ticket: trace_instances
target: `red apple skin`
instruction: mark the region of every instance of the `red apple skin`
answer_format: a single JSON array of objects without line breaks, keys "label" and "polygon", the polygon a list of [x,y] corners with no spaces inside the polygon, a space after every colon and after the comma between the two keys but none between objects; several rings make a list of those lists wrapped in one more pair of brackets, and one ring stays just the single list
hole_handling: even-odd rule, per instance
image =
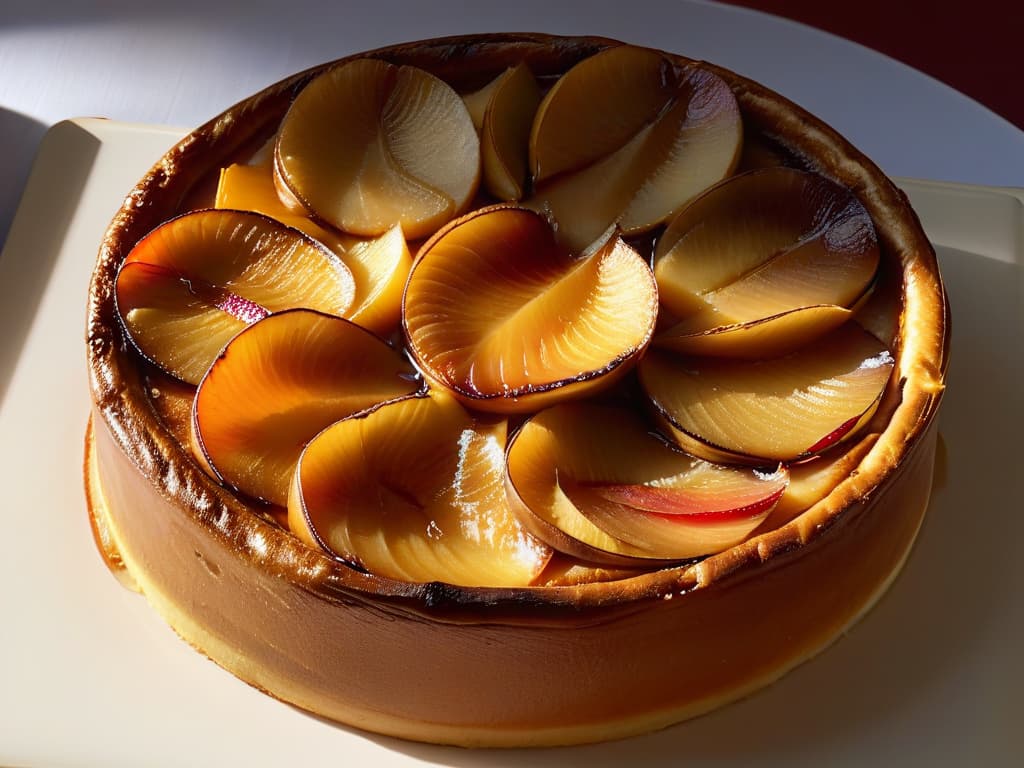
[{"label": "red apple skin", "polygon": [[643,485],[585,483],[584,486],[594,489],[597,493],[609,501],[642,513],[656,515],[665,519],[681,521],[685,517],[686,522],[701,524],[710,524],[716,522],[741,520],[767,514],[775,505],[785,491],[785,486],[759,500],[731,508],[716,510],[701,510],[692,504],[681,503],[678,493],[674,493],[670,490]]},{"label": "red apple skin", "polygon": [[769,514],[788,486],[788,470],[779,464],[774,471],[716,465],[685,454],[663,438],[652,433],[649,423],[627,405],[592,402],[557,405],[536,415],[520,428],[506,455],[507,487],[524,522],[557,550],[589,562],[620,566],[642,564],[644,560],[679,561],[718,552],[745,539]]}]

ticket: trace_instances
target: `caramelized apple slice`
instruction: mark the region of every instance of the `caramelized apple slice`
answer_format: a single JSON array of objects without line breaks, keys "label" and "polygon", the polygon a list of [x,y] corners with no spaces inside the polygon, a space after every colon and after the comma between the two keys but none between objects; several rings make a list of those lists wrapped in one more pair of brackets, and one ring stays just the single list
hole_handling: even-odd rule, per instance
[{"label": "caramelized apple slice", "polygon": [[580,170],[619,150],[656,119],[675,96],[676,74],[671,63],[656,51],[622,44],[582,60],[556,82],[546,95],[537,111],[530,137],[529,150],[530,167],[535,183],[542,183],[560,174]]},{"label": "caramelized apple slice", "polygon": [[266,215],[303,232],[322,243],[338,255],[342,255],[362,239],[336,230],[330,230],[313,221],[305,212],[292,210],[280,197],[275,185],[272,164],[245,165],[233,164],[221,169],[216,195],[215,208],[222,209],[252,211]]},{"label": "caramelized apple slice", "polygon": [[541,586],[574,586],[585,584],[626,579],[646,573],[647,569],[606,566],[589,563],[556,551],[545,569],[535,582]]},{"label": "caramelized apple slice", "polygon": [[367,239],[353,236],[321,226],[302,213],[293,213],[278,196],[270,166],[231,165],[221,171],[216,201],[216,208],[248,210],[262,213],[306,233],[326,246],[341,258],[352,273],[355,285],[353,303],[344,316],[381,336],[387,336],[397,327],[400,318],[402,294],[412,259],[400,227],[396,225],[379,237]]},{"label": "caramelized apple slice", "polygon": [[498,86],[502,81],[504,76],[509,70],[498,76],[476,91],[461,96],[475,128],[478,134],[482,131],[485,113],[495,91]]},{"label": "caramelized apple slice", "polygon": [[506,430],[505,421],[476,422],[455,400],[439,392],[427,396],[403,399],[333,424],[308,444],[299,461],[289,501],[289,523],[298,536],[354,565],[383,576],[413,582],[439,581],[466,586],[521,586],[531,584],[544,569],[552,551],[525,530],[507,505],[504,488],[504,454]]},{"label": "caramelized apple slice", "polygon": [[775,357],[785,354],[809,343],[846,322],[853,314],[851,310],[833,305],[815,305],[787,311],[763,319],[737,322],[705,329],[704,323],[696,321],[697,316],[672,325],[655,336],[654,345],[685,354],[753,359]]},{"label": "caramelized apple slice", "polygon": [[630,410],[619,406],[571,403],[541,411],[522,426],[510,445],[507,460],[510,494],[527,526],[557,549],[584,560],[611,565],[627,565],[652,559],[680,560],[718,552],[741,541],[765,519],[786,488],[788,477],[784,468],[766,474],[750,469],[715,465],[687,455],[652,434],[648,425]]},{"label": "caramelized apple slice", "polygon": [[359,59],[333,68],[314,79],[298,94],[282,123],[275,155],[277,182],[295,199],[315,215],[338,229],[361,235],[380,235],[398,223],[409,238],[425,237],[463,210],[474,196],[480,177],[479,140],[463,101],[447,84],[425,71],[409,66],[396,66],[377,59]]},{"label": "caramelized apple slice", "polygon": [[[747,173],[724,181],[692,202],[669,226],[657,245],[655,268],[662,304],[681,321],[667,332],[671,348],[691,354],[719,354],[735,355],[764,356],[790,351],[842,324],[849,316],[847,310],[863,296],[874,279],[879,261],[879,249],[873,225],[864,207],[849,190],[821,176],[782,166]],[[760,349],[769,329],[774,337],[769,353]],[[762,324],[757,334],[737,332],[752,324]]]},{"label": "caramelized apple slice", "polygon": [[611,235],[590,254],[576,258],[556,242],[550,224],[537,213],[508,205],[480,209],[447,226],[422,248],[407,282],[403,320],[411,354],[429,379],[477,409],[499,412],[524,412],[610,384],[643,352],[652,334],[657,312],[657,296],[653,275],[647,264],[617,236]]},{"label": "caramelized apple slice", "polygon": [[373,406],[414,392],[421,387],[413,370],[405,357],[363,328],[344,319],[302,309],[273,314],[241,331],[224,349],[201,382],[196,393],[191,416],[193,454],[223,482],[251,496],[282,506],[286,505],[290,480],[303,446],[321,430],[340,419]]},{"label": "caramelized apple slice", "polygon": [[463,97],[475,126],[479,133],[484,185],[489,193],[500,200],[514,201],[523,198],[527,176],[527,155],[531,126],[541,98],[539,87],[529,68],[523,63],[508,69],[480,91]]},{"label": "caramelized apple slice", "polygon": [[382,336],[390,335],[400,324],[403,292],[412,264],[412,257],[400,225],[396,225],[379,237],[361,241],[350,247],[343,257],[355,277],[356,285],[356,294],[353,306],[347,316],[354,322]]},{"label": "caramelized apple slice", "polygon": [[593,483],[576,485],[566,492],[584,515],[609,534],[624,542],[647,549],[666,559],[684,559],[721,551],[738,543],[759,526],[777,504],[787,485],[788,473],[781,465],[772,472],[759,474],[694,459],[690,470],[672,478],[672,486]]},{"label": "caramelized apple slice", "polygon": [[803,348],[783,357],[760,361],[745,361],[681,357],[658,349],[647,353],[639,368],[640,382],[674,438],[687,450],[709,459],[753,462],[788,461],[805,458],[855,434],[873,413],[895,363],[884,345],[853,322],[847,324]]},{"label": "caramelized apple slice", "polygon": [[117,308],[127,332],[142,354],[172,375],[196,385],[227,341],[245,326],[275,311],[302,306],[341,316],[353,305],[354,281],[348,268],[319,242],[266,216],[251,212],[204,210],[179,216],[157,227],[133,248],[119,272],[116,285]]},{"label": "caramelized apple slice", "polygon": [[693,197],[730,174],[739,160],[742,138],[742,124],[736,99],[728,85],[718,76],[698,66],[677,67],[656,52],[623,45],[603,51],[573,67],[551,89],[538,110],[531,135],[531,153],[535,190],[530,206],[549,211],[558,225],[559,238],[573,249],[582,249],[615,223],[628,235],[645,232],[668,220]]},{"label": "caramelized apple slice", "polygon": [[878,433],[871,433],[850,442],[850,446],[839,446],[834,450],[812,460],[795,464],[789,467],[790,482],[779,502],[757,532],[775,529],[785,524],[824,498],[842,481],[851,476],[878,438]]}]

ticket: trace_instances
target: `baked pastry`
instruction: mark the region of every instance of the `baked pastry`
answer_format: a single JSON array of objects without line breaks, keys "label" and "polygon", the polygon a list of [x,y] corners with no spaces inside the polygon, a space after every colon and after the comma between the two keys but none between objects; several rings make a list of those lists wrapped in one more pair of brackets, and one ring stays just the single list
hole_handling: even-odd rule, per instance
[{"label": "baked pastry", "polygon": [[[904,196],[872,163],[822,122],[768,89],[713,65],[596,38],[494,35],[425,41],[374,51],[300,73],[232,107],[175,145],[128,196],[104,238],[90,288],[86,337],[93,409],[86,444],[86,488],[97,544],[113,571],[138,590],[187,642],[256,688],[311,712],[371,731],[430,742],[496,746],[569,744],[622,737],[675,723],[757,690],[824,648],[871,607],[899,572],[921,524],[929,493],[948,342],[948,308],[933,252]],[[273,435],[292,427],[263,428],[284,403],[341,402],[344,418],[309,442],[284,488]],[[480,491],[474,508],[500,536],[485,558],[446,537],[454,477]],[[751,273],[759,286],[817,283],[819,274],[844,276],[826,300],[786,294],[787,308],[765,310],[757,291],[729,289]],[[537,340],[558,344],[549,307],[583,319],[582,344],[536,361]],[[491,285],[514,287],[485,300],[513,328],[491,345],[465,335],[483,326],[476,294]],[[272,396],[262,392],[267,355],[289,354],[305,339],[293,364],[330,375],[275,382]],[[376,249],[378,301],[336,262],[345,249]],[[798,247],[772,245],[773,272],[721,240],[723,230],[756,243],[796,237]],[[373,509],[404,521],[429,508],[423,531],[397,539],[370,527]],[[383,162],[351,159],[333,144],[379,150],[383,123],[406,140]],[[243,200],[272,178],[285,228]],[[775,376],[792,390],[814,388],[816,402],[773,406]],[[689,481],[652,482],[643,468],[666,465],[665,477],[713,476],[703,497]],[[340,193],[314,171],[325,152],[348,185]],[[369,400],[346,401],[362,376],[384,384]],[[706,408],[721,389],[743,429]],[[585,122],[617,100],[621,111],[589,133]],[[701,157],[699,173],[672,165],[685,147]],[[323,351],[358,348],[359,371]],[[272,242],[255,262],[239,241]],[[210,267],[213,241],[232,267]],[[391,345],[335,315],[345,315],[391,340]],[[241,415],[219,432],[216,423],[232,407]],[[413,263],[395,220],[419,250]],[[481,145],[482,162],[458,159]],[[395,350],[405,346],[422,379]],[[393,185],[416,187],[409,203]],[[662,187],[686,192],[666,203]]]}]

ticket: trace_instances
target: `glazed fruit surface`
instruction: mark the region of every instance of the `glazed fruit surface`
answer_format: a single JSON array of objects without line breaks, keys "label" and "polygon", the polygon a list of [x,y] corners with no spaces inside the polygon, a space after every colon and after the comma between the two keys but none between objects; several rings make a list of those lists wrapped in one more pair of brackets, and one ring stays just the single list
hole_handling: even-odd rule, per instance
[{"label": "glazed fruit surface", "polygon": [[262,516],[356,570],[404,581],[511,587],[611,579],[706,558],[789,521],[830,494],[871,446],[890,411],[896,336],[883,331],[899,325],[899,275],[885,269],[872,217],[851,188],[816,171],[744,121],[735,93],[711,67],[622,44],[585,57],[559,77],[541,76],[520,60],[473,89],[412,65],[360,58],[327,68],[300,89],[281,119],[196,188],[184,209],[137,242],[118,271],[115,294],[120,321],[143,366],[155,412],[205,471]]}]

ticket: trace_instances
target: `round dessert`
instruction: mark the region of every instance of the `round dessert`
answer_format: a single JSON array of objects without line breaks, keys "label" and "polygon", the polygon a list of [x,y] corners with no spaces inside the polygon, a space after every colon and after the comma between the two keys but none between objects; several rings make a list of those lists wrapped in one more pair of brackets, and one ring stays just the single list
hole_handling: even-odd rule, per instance
[{"label": "round dessert", "polygon": [[605,39],[516,34],[436,39],[373,51],[302,72],[241,102],[183,139],[131,190],[103,240],[89,295],[86,339],[93,410],[86,441],[86,489],[96,541],[109,566],[193,646],[249,684],[297,707],[362,729],[415,740],[473,746],[557,745],[605,740],[656,729],[710,710],[765,686],[830,644],[879,600],[907,558],[927,507],[948,348],[948,307],[933,252],[904,195],[872,163],[824,123],[765,87],[713,65]]}]

